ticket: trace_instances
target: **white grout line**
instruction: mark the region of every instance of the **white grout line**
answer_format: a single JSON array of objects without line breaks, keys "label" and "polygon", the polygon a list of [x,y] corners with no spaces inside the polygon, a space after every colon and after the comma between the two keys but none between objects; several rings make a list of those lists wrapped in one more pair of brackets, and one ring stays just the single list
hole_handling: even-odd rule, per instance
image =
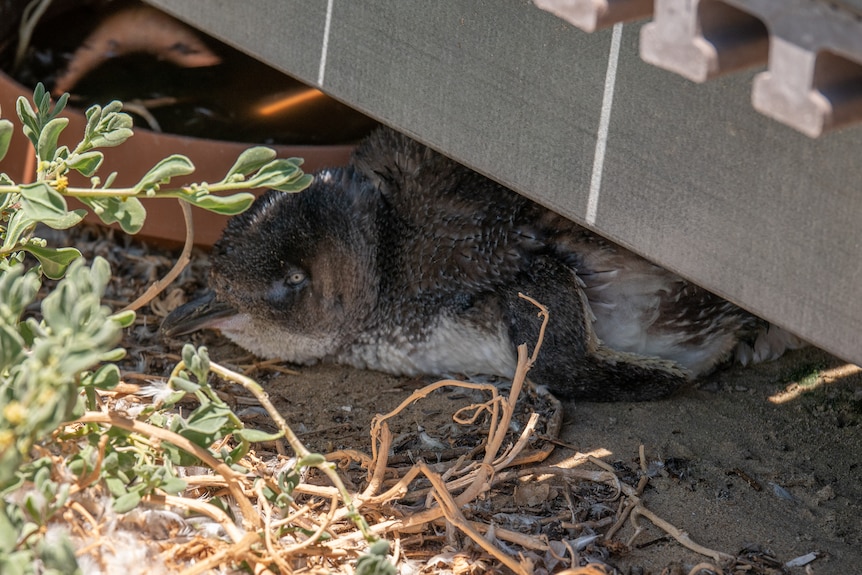
[{"label": "white grout line", "polygon": [[606,149],[610,119],[621,39],[623,23],[614,24],[604,87],[604,91],[592,172],[587,207],[586,222],[591,225],[595,223],[597,214],[598,203],[602,179],[604,159]]},{"label": "white grout line", "polygon": [[319,68],[318,78],[317,82],[319,87],[322,87],[324,80],[330,31],[333,6],[333,0],[327,0],[327,9],[326,13],[322,47]]}]

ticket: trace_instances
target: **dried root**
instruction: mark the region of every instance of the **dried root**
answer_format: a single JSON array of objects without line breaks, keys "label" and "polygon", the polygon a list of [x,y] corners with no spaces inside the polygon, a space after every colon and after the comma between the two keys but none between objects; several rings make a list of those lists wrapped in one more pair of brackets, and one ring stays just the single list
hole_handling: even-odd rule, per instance
[{"label": "dried root", "polygon": [[[738,573],[734,566],[754,574],[734,556],[699,545],[685,532],[649,510],[643,498],[648,479],[643,445],[639,480],[625,481],[614,467],[599,459],[583,456],[576,468],[543,464],[558,441],[562,418],[562,406],[547,394],[540,399],[552,408],[541,413],[523,413],[524,396],[540,394],[526,379],[540,346],[544,330],[531,355],[525,345],[518,349],[518,367],[507,395],[496,385],[450,380],[439,381],[414,392],[391,412],[376,416],[371,425],[370,454],[354,449],[324,454],[289,491],[289,505],[276,507],[271,493],[280,491],[279,473],[303,458],[313,457],[254,381],[234,370],[214,365],[215,374],[245,386],[284,434],[293,456],[260,460],[252,450],[240,463],[241,472],[171,431],[149,425],[111,410],[112,405],[140,387],[136,384],[123,385],[104,397],[104,411],[87,413],[75,423],[125,429],[151,444],[171,443],[200,459],[202,466],[185,470],[186,492],[148,496],[143,499],[144,517],[158,517],[159,531],[172,533],[168,539],[152,537],[152,522],[139,526],[139,537],[154,549],[149,558],[166,566],[164,572],[190,574],[231,571],[243,564],[254,573],[286,573],[302,570],[352,572],[357,558],[366,553],[376,537],[392,541],[389,560],[399,565],[407,563],[418,569],[444,567],[461,574],[502,568],[522,575],[553,571],[570,575],[606,575],[618,573],[612,558],[628,551],[644,531],[644,518],[680,544],[712,561],[692,566],[690,573]],[[448,460],[394,457],[390,423],[437,390],[457,387],[485,397],[452,413],[454,425],[483,429],[482,439]],[[64,517],[79,542],[78,557],[90,556],[104,564],[105,550],[120,543],[111,537],[120,521],[97,498],[100,462],[73,489]],[[165,528],[166,510],[179,527]],[[249,370],[279,368],[256,363]],[[544,323],[548,311],[539,306]]]}]

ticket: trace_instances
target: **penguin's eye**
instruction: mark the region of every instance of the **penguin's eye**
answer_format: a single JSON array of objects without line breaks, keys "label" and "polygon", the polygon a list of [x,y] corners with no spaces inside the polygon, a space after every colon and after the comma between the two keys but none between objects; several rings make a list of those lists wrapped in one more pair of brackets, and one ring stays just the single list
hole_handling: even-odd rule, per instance
[{"label": "penguin's eye", "polygon": [[302,283],[306,280],[306,274],[300,270],[291,270],[288,274],[286,280],[289,285],[296,286]]},{"label": "penguin's eye", "polygon": [[307,275],[303,270],[295,268],[290,268],[284,271],[286,272],[283,279],[278,279],[272,282],[268,290],[264,295],[264,299],[271,304],[277,306],[282,305],[291,298],[303,289],[307,280]]}]

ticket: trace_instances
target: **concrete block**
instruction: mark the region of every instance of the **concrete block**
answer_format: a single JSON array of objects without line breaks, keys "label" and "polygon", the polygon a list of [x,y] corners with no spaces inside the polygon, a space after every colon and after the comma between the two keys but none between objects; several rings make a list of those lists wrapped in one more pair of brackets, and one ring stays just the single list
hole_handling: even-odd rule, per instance
[{"label": "concrete block", "polygon": [[657,0],[653,21],[642,28],[640,42],[640,53],[643,60],[651,64],[677,73],[695,82],[702,82],[725,73],[765,63],[768,55],[768,32],[762,22],[755,17],[723,2],[712,0]]},{"label": "concrete block", "polygon": [[811,137],[818,137],[828,131],[862,120],[862,18],[851,10],[843,9],[838,6],[799,0],[787,1],[787,9],[779,9],[764,0],[750,1],[749,8],[768,22],[770,32],[769,65],[768,70],[757,75],[753,80],[752,103],[759,112],[788,125]]},{"label": "concrete block", "polygon": [[554,14],[586,32],[592,32],[599,29],[611,26],[616,23],[646,18],[652,14],[653,8],[653,0],[533,0],[536,6]]},{"label": "concrete block", "polygon": [[700,83],[730,72],[768,63],[768,70],[757,75],[753,81],[752,104],[756,110],[811,137],[817,137],[832,129],[862,121],[862,4],[855,0],[824,1],[814,0],[655,0],[653,12],[651,2],[600,0],[535,0],[536,5],[557,15],[584,30],[589,31],[621,21],[653,14],[653,21],[643,26],[640,39],[640,54],[644,61]]}]

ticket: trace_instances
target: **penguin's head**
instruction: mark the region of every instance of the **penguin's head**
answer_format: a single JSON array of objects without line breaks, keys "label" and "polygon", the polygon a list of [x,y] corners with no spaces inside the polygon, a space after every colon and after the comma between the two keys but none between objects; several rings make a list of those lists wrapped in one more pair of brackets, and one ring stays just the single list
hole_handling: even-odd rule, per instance
[{"label": "penguin's head", "polygon": [[210,282],[212,293],[177,309],[166,318],[161,329],[168,335],[175,336],[206,327],[216,327],[236,343],[262,357],[278,358],[299,363],[309,363],[330,355],[364,328],[365,320],[375,305],[379,286],[377,259],[377,194],[375,189],[348,169],[320,171],[306,190],[295,194],[271,191],[258,198],[249,210],[231,219],[223,235],[213,248]]}]

